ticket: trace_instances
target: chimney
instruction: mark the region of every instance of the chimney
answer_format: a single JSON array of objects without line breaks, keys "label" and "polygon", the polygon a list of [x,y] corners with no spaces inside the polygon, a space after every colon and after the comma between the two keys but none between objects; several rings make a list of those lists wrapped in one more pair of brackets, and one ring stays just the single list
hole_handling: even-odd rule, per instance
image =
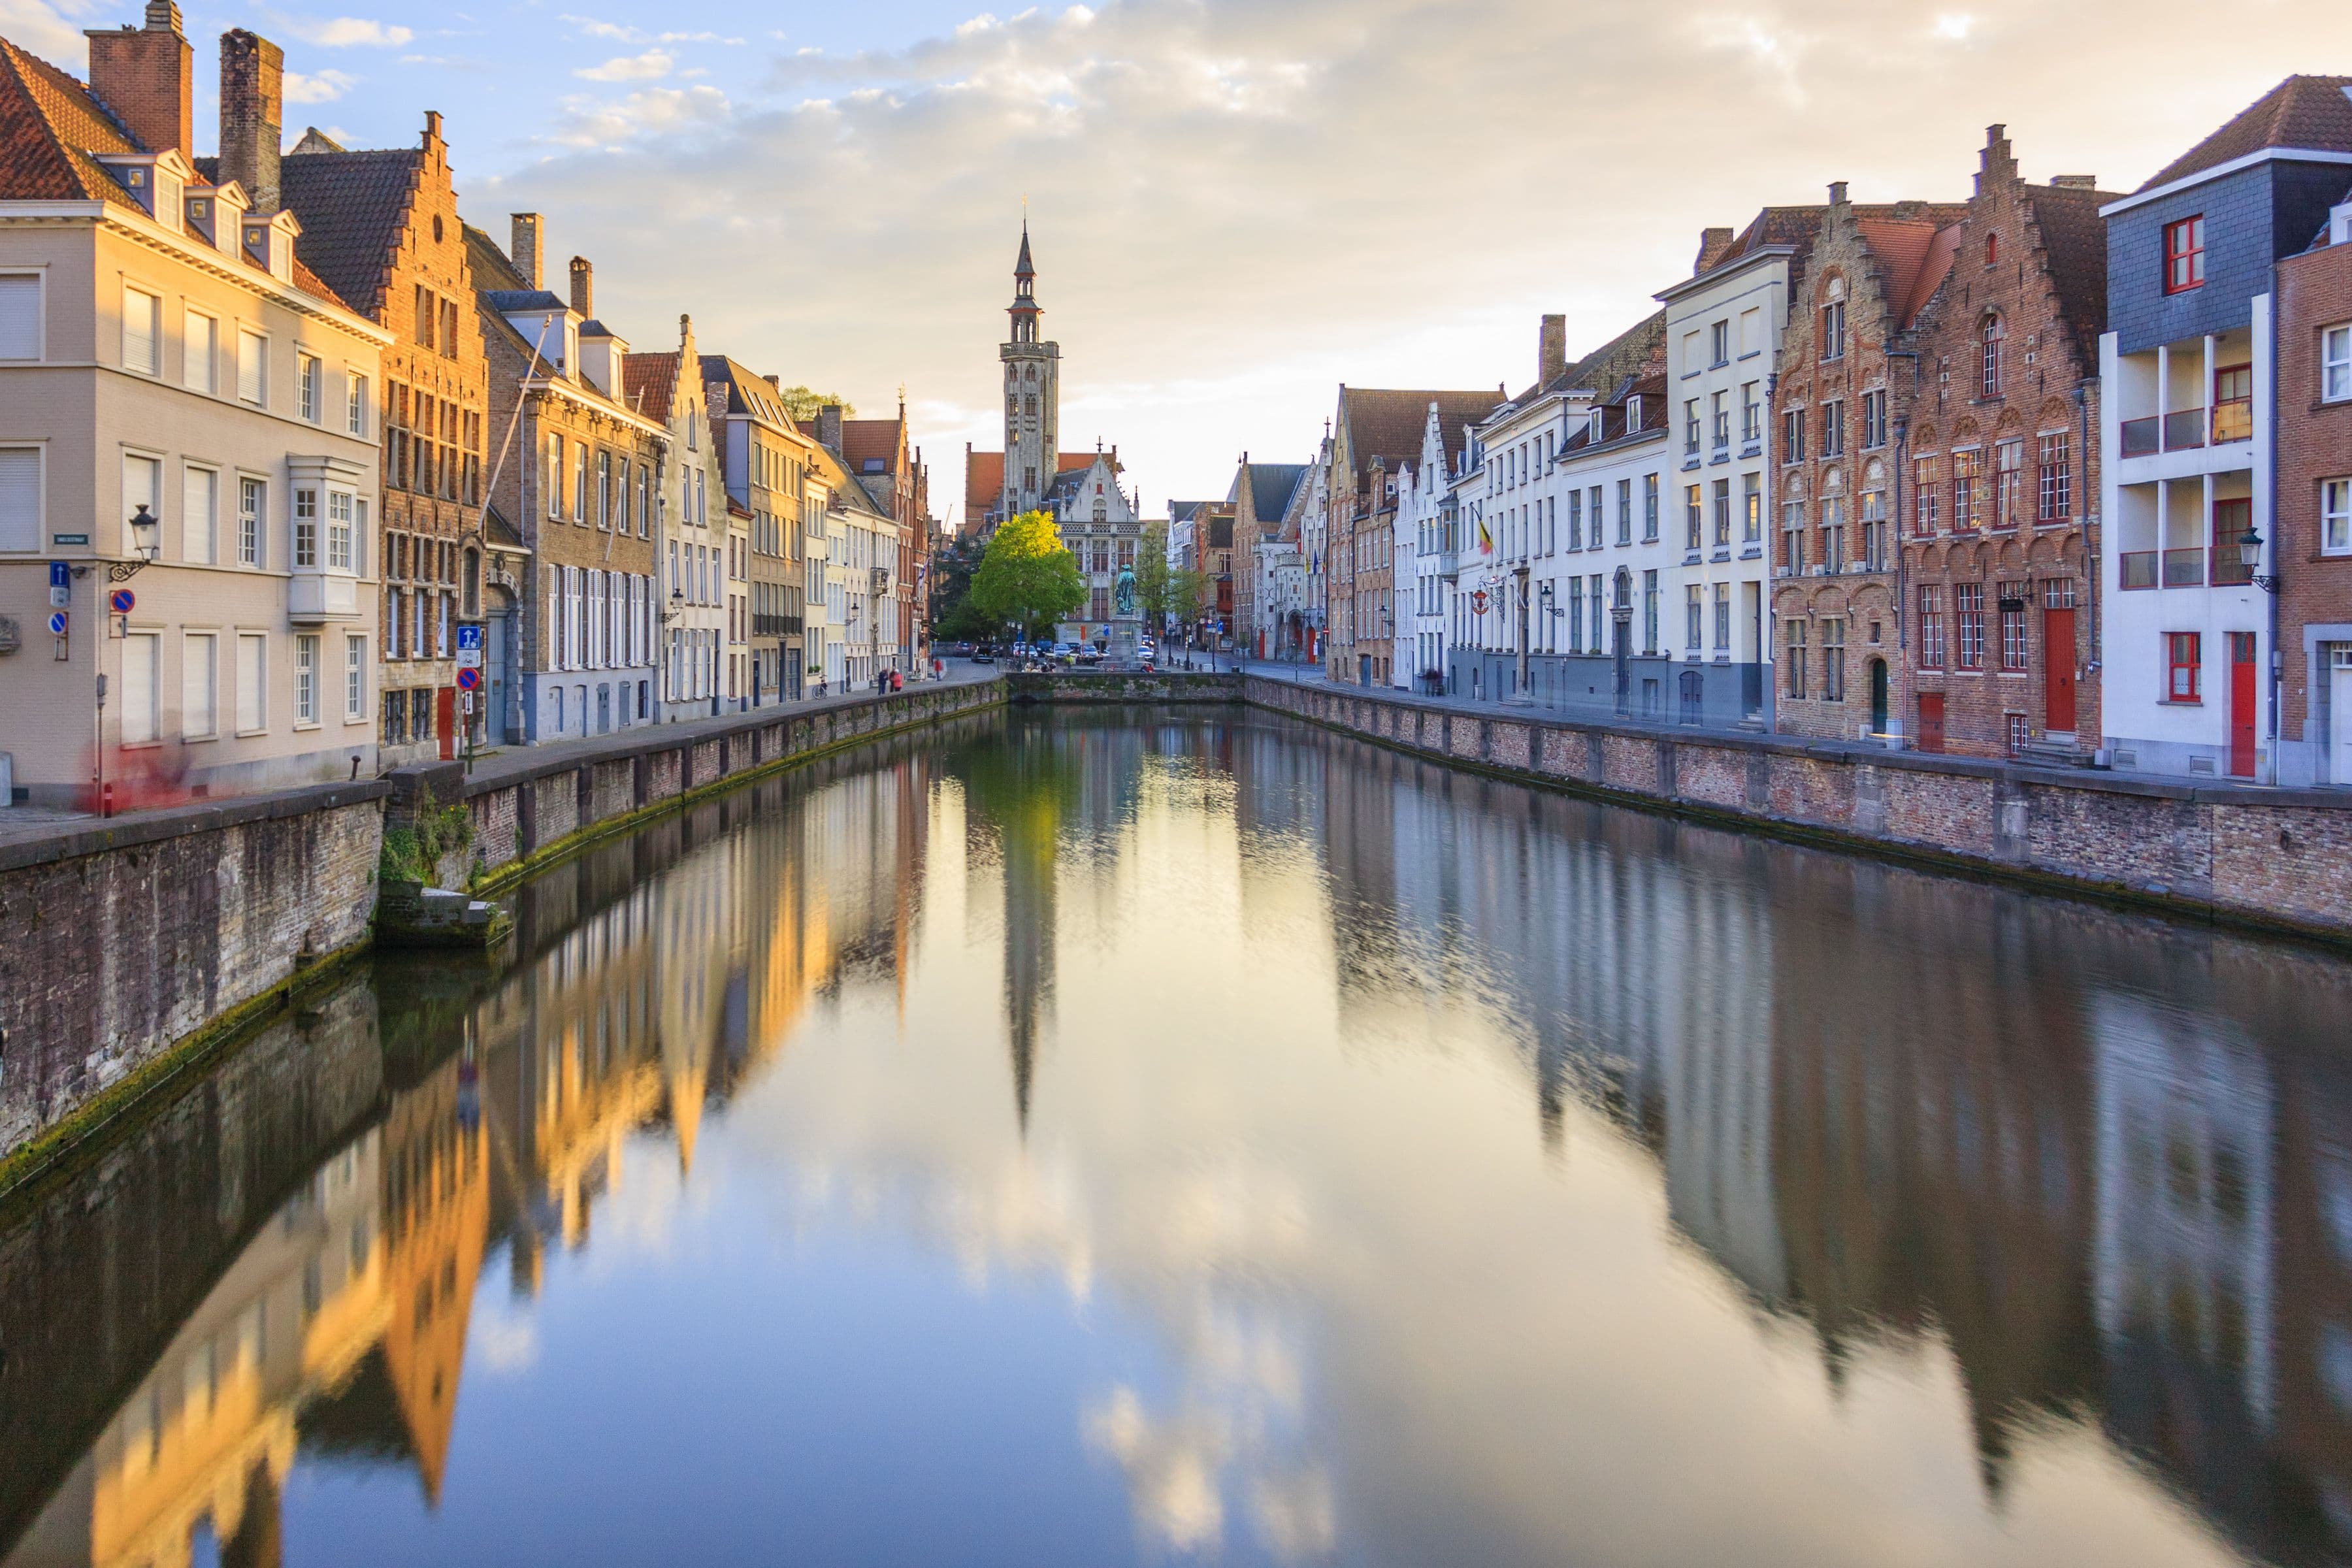
[{"label": "chimney", "polygon": [[1559,314],[1546,314],[1540,318],[1537,386],[1545,386],[1566,370],[1565,316]]},{"label": "chimney", "polygon": [[2014,179],[2016,168],[2003,124],[1996,123],[1987,127],[1987,142],[1981,156],[1980,168],[1976,183],[1976,190],[1981,195],[1989,180]]},{"label": "chimney", "polygon": [[576,256],[570,259],[569,267],[571,308],[584,319],[593,320],[593,266],[584,257]]},{"label": "chimney", "polygon": [[542,288],[542,265],[541,216],[535,213],[510,214],[509,259],[530,289]]},{"label": "chimney", "polygon": [[1728,227],[1709,227],[1703,230],[1700,247],[1693,268],[1693,276],[1703,274],[1717,264],[1731,247],[1736,237],[1734,230]]},{"label": "chimney", "polygon": [[1848,204],[1848,182],[1841,180],[1830,183],[1828,187],[1829,204],[1833,206],[1841,206]]},{"label": "chimney", "polygon": [[153,153],[173,148],[193,158],[193,50],[181,33],[180,13],[172,0],[148,0],[144,28],[93,29],[87,32],[89,89],[109,107],[144,149]]},{"label": "chimney", "polygon": [[838,451],[841,446],[843,411],[839,404],[826,404],[820,408],[817,420],[817,438],[821,444]]},{"label": "chimney", "polygon": [[2097,190],[2096,176],[2092,174],[2060,174],[2053,177],[2051,184],[2055,188],[2087,190]]},{"label": "chimney", "polygon": [[239,182],[250,199],[252,214],[269,215],[279,209],[283,90],[283,53],[278,46],[248,31],[239,28],[222,35],[220,44],[220,180]]}]

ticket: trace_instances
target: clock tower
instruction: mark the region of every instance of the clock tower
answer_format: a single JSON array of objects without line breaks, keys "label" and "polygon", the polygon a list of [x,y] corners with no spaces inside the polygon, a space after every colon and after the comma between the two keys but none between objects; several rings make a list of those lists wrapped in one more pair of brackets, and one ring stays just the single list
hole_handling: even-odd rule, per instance
[{"label": "clock tower", "polygon": [[1016,296],[1009,310],[1012,336],[999,347],[1003,370],[1004,456],[1001,512],[1006,518],[1041,507],[1055,478],[1058,455],[1058,344],[1038,340],[1038,302],[1025,218],[1015,271]]}]

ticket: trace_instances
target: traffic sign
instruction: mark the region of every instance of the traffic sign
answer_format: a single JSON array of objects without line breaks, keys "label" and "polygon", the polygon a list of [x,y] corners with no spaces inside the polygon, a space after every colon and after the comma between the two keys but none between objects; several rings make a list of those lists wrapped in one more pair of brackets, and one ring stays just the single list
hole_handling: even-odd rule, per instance
[{"label": "traffic sign", "polygon": [[68,586],[70,582],[70,563],[62,561],[49,562],[49,585],[54,588]]},{"label": "traffic sign", "polygon": [[131,613],[136,604],[134,592],[127,588],[115,588],[110,595],[110,612],[121,616]]},{"label": "traffic sign", "polygon": [[480,668],[482,662],[482,655],[480,649],[460,647],[457,654],[457,662],[461,668]]},{"label": "traffic sign", "polygon": [[478,688],[481,679],[479,669],[472,668],[464,668],[459,670],[457,676],[457,683],[460,689],[470,692]]},{"label": "traffic sign", "polygon": [[478,652],[482,646],[482,627],[478,625],[459,625],[457,628],[457,647],[461,654],[468,651]]},{"label": "traffic sign", "polygon": [[69,613],[65,610],[55,610],[47,617],[47,627],[50,634],[54,636],[62,637],[67,635],[69,622]]}]

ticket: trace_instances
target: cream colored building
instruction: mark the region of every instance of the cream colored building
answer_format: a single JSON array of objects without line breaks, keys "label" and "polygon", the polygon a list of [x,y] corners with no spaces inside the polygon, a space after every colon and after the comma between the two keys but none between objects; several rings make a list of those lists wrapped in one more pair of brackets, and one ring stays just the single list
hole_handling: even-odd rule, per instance
[{"label": "cream colored building", "polygon": [[[388,333],[351,310],[294,258],[293,215],[255,212],[240,184],[205,184],[182,148],[147,151],[80,82],[0,41],[0,120],[38,114],[47,136],[11,139],[0,158],[0,742],[20,798],[53,805],[89,801],[102,770],[116,808],[192,794],[224,795],[374,772],[378,371]],[[176,34],[176,14],[151,6],[149,30]],[[131,596],[128,614],[109,613],[114,592]]]}]

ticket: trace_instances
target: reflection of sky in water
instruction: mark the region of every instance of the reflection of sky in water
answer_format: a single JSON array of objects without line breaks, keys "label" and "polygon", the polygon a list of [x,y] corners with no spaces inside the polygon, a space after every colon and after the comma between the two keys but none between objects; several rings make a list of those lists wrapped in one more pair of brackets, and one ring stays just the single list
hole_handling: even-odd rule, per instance
[{"label": "reflection of sky in water", "polygon": [[[487,1184],[461,1374],[435,1508],[423,1509],[415,1471],[310,1440],[283,1481],[287,1562],[1317,1562],[2186,1564],[2235,1560],[2224,1539],[2324,1540],[2234,1477],[2340,1442],[2352,1382],[2344,1289],[2310,1266],[2352,1256],[2342,1099],[2301,1146],[2264,1063],[2279,1045],[2269,990],[2345,985],[2336,965],[1436,776],[1366,750],[1262,726],[1136,731],[1073,721],[1052,747],[966,750],[807,785],[615,901],[583,899],[572,931],[476,1005]],[[2181,987],[2170,958],[2189,946],[2252,977]],[[403,1230],[389,1226],[383,1279],[429,1278]],[[2327,1510],[2342,1489],[2321,1468],[2299,1507]],[[401,1377],[400,1321],[376,1331]],[[384,1166],[406,1146],[396,1098]]]}]

